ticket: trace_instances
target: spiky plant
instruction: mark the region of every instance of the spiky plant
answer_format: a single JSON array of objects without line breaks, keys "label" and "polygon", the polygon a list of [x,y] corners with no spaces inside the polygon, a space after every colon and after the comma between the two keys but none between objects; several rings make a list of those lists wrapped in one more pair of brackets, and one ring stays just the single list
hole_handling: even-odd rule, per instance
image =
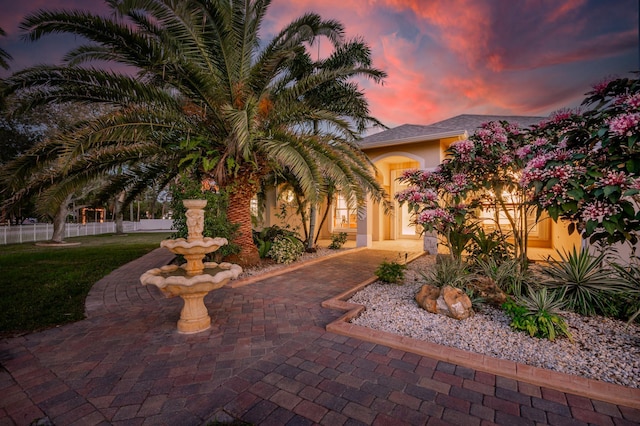
[{"label": "spiky plant", "polygon": [[623,284],[627,286],[626,290],[621,292],[622,300],[626,302],[626,311],[630,313],[628,320],[629,323],[633,322],[640,314],[640,266],[636,260],[636,261],[626,266],[615,264],[611,264],[615,270],[618,277]]},{"label": "spiky plant", "polygon": [[611,269],[604,267],[605,254],[604,252],[596,256],[590,254],[587,248],[583,248],[578,252],[575,247],[568,253],[557,252],[560,260],[549,259],[549,265],[541,270],[548,278],[540,283],[548,288],[558,290],[568,309],[583,315],[592,315],[606,311],[609,295],[624,291],[625,287],[622,283],[614,278]]},{"label": "spiky plant", "polygon": [[522,294],[523,286],[531,279],[530,274],[528,269],[524,269],[519,261],[515,259],[502,260],[490,257],[476,261],[476,266],[482,275],[492,279],[500,289],[507,293],[518,297]]},{"label": "spiky plant", "polygon": [[565,302],[554,291],[548,291],[547,287],[543,287],[538,290],[530,290],[528,295],[517,298],[517,303],[522,305],[526,310],[524,316],[524,320],[525,327],[531,336],[536,336],[546,338],[552,341],[558,336],[564,335],[573,341],[571,334],[562,315]]},{"label": "spiky plant", "polygon": [[457,288],[465,289],[467,285],[474,277],[469,271],[467,264],[462,261],[451,256],[442,257],[442,258],[426,272],[419,272],[427,284],[433,285],[441,288],[447,285]]}]

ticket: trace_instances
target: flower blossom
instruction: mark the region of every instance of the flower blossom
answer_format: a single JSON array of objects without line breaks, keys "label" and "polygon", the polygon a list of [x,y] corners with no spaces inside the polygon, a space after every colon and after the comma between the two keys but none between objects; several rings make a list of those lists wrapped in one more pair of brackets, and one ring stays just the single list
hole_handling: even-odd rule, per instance
[{"label": "flower blossom", "polygon": [[483,123],[479,129],[475,131],[475,136],[479,138],[483,146],[486,148],[496,144],[505,144],[508,140],[507,130],[504,128],[500,122],[492,121],[494,122]]},{"label": "flower blossom", "polygon": [[456,173],[451,177],[451,181],[444,184],[444,190],[452,194],[458,194],[466,190],[468,185],[467,176],[463,173]]},{"label": "flower blossom", "polygon": [[512,163],[513,161],[513,157],[505,153],[501,155],[499,160],[501,165],[504,166],[506,166]]},{"label": "flower blossom", "polygon": [[414,186],[407,188],[395,194],[395,198],[400,202],[403,202],[410,201],[413,196],[414,193],[418,193],[420,190],[417,186]]},{"label": "flower blossom", "polygon": [[451,148],[459,155],[461,161],[471,161],[471,152],[473,152],[475,146],[474,142],[467,139],[468,140],[463,140],[457,141],[451,144]]},{"label": "flower blossom", "polygon": [[631,178],[631,181],[629,185],[629,188],[632,189],[640,190],[640,178]]},{"label": "flower blossom", "polygon": [[533,146],[538,147],[544,146],[549,144],[549,140],[543,137],[537,137],[532,143]]},{"label": "flower blossom", "polygon": [[523,159],[527,157],[532,151],[532,149],[531,145],[526,145],[521,147],[516,150],[515,154],[518,159]]},{"label": "flower blossom", "polygon": [[600,201],[595,201],[584,206],[581,214],[582,220],[586,222],[592,220],[600,223],[604,220],[618,213],[621,209],[616,205],[606,204]]},{"label": "flower blossom", "polygon": [[622,114],[618,116],[614,117],[607,121],[607,123],[611,132],[619,136],[632,136],[633,130],[637,127],[640,120],[640,113],[630,113],[628,114]]},{"label": "flower blossom", "polygon": [[414,203],[420,203],[435,202],[437,199],[437,193],[431,189],[427,189],[427,190],[423,192],[417,191],[410,194],[408,201]]},{"label": "flower blossom", "polygon": [[417,223],[421,225],[436,225],[438,221],[452,223],[454,220],[453,216],[448,212],[441,208],[436,208],[434,209],[426,209],[419,214],[417,219]]},{"label": "flower blossom", "polygon": [[609,83],[613,81],[615,79],[612,77],[608,77],[593,85],[593,92],[600,95],[605,95],[608,87]]},{"label": "flower blossom", "polygon": [[618,172],[610,171],[598,182],[600,186],[626,186],[627,180],[627,175],[623,172]]},{"label": "flower blossom", "polygon": [[640,108],[640,93],[634,93],[636,94],[624,96],[619,99],[620,102],[625,105],[631,108],[636,109]]},{"label": "flower blossom", "polygon": [[550,118],[550,122],[555,124],[560,123],[565,120],[570,119],[574,115],[574,111],[572,109],[568,108],[564,108],[556,111],[551,114]]},{"label": "flower blossom", "polygon": [[419,170],[415,169],[410,169],[402,172],[400,179],[406,181],[413,181],[416,177],[417,175],[421,173]]}]

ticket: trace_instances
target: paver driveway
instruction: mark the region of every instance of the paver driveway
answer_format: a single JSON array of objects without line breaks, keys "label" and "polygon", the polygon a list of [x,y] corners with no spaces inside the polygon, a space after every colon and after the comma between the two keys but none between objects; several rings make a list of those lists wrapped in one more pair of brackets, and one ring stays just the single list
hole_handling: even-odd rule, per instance
[{"label": "paver driveway", "polygon": [[226,287],[210,294],[205,300],[216,326],[197,335],[180,335],[174,330],[181,306],[181,299],[164,299],[156,289],[141,286],[138,280],[143,271],[167,262],[172,254],[160,249],[119,269],[95,285],[87,301],[87,319],[73,324],[0,342],[0,424],[25,424],[42,417],[57,425],[134,424],[200,425],[214,419],[226,421],[234,418],[259,425],[456,424],[466,425],[495,424],[594,424],[609,425],[640,424],[640,410],[591,399],[441,361],[359,339],[327,332],[325,327],[344,313],[321,307],[321,303],[367,279],[383,259],[394,259],[398,252],[371,250],[356,251],[241,287]]}]

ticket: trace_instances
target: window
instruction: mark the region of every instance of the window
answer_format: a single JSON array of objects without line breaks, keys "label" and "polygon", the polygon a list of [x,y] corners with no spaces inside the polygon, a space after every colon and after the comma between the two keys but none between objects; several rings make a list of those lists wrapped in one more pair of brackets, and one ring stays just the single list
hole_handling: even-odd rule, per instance
[{"label": "window", "polygon": [[357,208],[350,206],[348,201],[342,194],[338,193],[335,203],[333,219],[333,229],[357,229]]},{"label": "window", "polygon": [[[551,237],[551,224],[549,216],[544,212],[536,223],[536,212],[530,212],[527,216],[526,221],[528,228],[528,245],[531,247],[551,247],[552,242]],[[511,228],[507,217],[504,212],[499,212],[498,221],[496,225],[495,211],[491,209],[482,210],[480,217],[482,226],[486,231],[494,231],[498,225],[503,231]],[[517,217],[517,213],[515,205],[507,205],[513,217]]]}]

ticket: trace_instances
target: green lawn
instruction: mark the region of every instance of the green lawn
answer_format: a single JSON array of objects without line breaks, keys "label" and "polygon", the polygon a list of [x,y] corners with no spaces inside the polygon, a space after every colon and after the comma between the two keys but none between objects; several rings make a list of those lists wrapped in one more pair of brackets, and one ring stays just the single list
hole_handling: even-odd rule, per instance
[{"label": "green lawn", "polygon": [[0,246],[0,336],[5,337],[34,331],[83,319],[84,301],[92,285],[115,269],[159,247],[159,242],[171,235],[167,233],[141,233],[124,236],[104,235],[69,238],[66,242],[80,242],[82,245],[63,247],[40,247],[31,243]]}]

